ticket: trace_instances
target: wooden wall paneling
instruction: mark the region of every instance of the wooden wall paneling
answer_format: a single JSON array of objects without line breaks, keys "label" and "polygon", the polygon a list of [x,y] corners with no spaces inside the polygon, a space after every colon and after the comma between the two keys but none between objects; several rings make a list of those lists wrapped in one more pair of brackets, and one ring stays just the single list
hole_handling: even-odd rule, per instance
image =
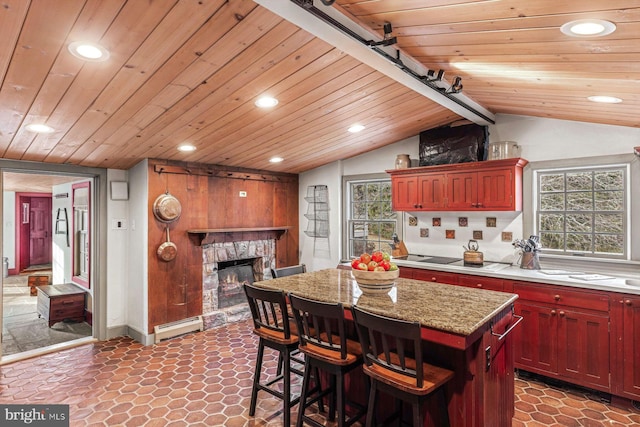
[{"label": "wooden wall paneling", "polygon": [[[97,66],[87,67],[80,58],[74,61],[81,66],[69,88],[55,106],[55,110],[48,116],[47,123],[57,130],[53,135],[40,135],[28,149],[24,158],[29,160],[44,161],[50,153],[51,148],[59,143],[62,137],[68,138],[67,133],[73,127],[85,129],[83,132],[96,129],[94,124],[82,119],[95,114],[104,117],[116,110],[120,106],[107,103],[96,104],[96,98],[113,83],[113,78],[123,69],[128,70],[127,61],[158,24],[166,13],[170,2],[160,2],[161,5],[153,7],[141,2],[127,2],[109,25],[105,27],[106,32],[99,40],[110,52],[109,60]],[[75,150],[78,139],[67,139],[71,144],[59,147],[55,156],[61,153],[69,154]],[[106,90],[110,94],[105,96],[113,102],[123,95]],[[131,91],[124,89],[117,90],[123,90],[127,97],[131,95]],[[56,160],[67,160],[64,156]],[[60,50],[66,52],[65,45]],[[65,53],[63,57],[71,56]]]},{"label": "wooden wall paneling", "polygon": [[[301,128],[302,122],[308,120],[309,114],[315,111],[330,111],[357,98],[372,94],[373,90],[363,87],[372,82],[388,87],[389,81],[376,83],[383,80],[369,68],[364,66],[355,67],[352,59],[343,57],[341,52],[334,50],[298,71],[288,79],[280,83],[299,83],[301,79],[313,80],[320,79],[325,82],[325,86],[309,86],[309,84],[295,84],[293,88],[278,94],[281,104],[277,109],[269,112],[257,111],[251,104],[226,117],[226,121],[235,118],[239,118],[241,126],[236,126],[232,129],[223,128],[214,130],[206,137],[215,139],[217,146],[215,152],[204,156],[209,161],[222,158],[231,165],[235,165],[238,154],[249,155],[251,159],[263,154],[263,151],[278,142],[282,144],[284,135],[307,135]],[[242,153],[239,142],[246,142],[256,139],[262,143],[249,152]],[[339,80],[330,80],[332,73],[339,73],[344,77]],[[269,90],[281,91],[280,86]],[[356,95],[352,95],[351,91],[358,91]]]},{"label": "wooden wall paneling", "polygon": [[[221,122],[216,128],[225,125],[223,112],[239,108],[238,100],[250,100],[263,90],[268,90],[270,85],[272,70],[278,69],[280,76],[302,66],[307,61],[305,57],[300,58],[299,46],[306,43],[311,39],[310,35],[285,22],[282,22],[218,70],[209,70],[215,72],[178,102],[173,109],[163,114],[152,126],[165,126],[164,131],[149,135],[147,140],[152,146],[168,139],[178,141],[187,140],[198,142],[198,162],[205,161],[204,154],[211,151],[215,152],[218,146],[225,146],[218,139],[218,134],[206,139],[197,135],[207,134],[202,130],[215,123]],[[164,146],[158,146],[157,150],[150,154],[155,157],[170,158],[180,155],[170,151]],[[295,60],[287,62],[288,67],[284,67],[280,64],[289,57]],[[265,55],[266,46],[276,47]],[[249,86],[254,79],[259,79],[259,83]],[[225,129],[224,135],[234,133],[229,129]],[[193,126],[184,127],[184,123],[193,123]],[[238,73],[237,69],[243,69],[242,73]],[[141,154],[139,150],[131,154]],[[312,53],[320,55],[322,51]]]},{"label": "wooden wall paneling", "polygon": [[276,264],[277,268],[298,264],[299,262],[299,221],[298,214],[299,210],[298,201],[298,179],[275,184],[273,194],[273,210],[274,208],[273,223],[274,226],[288,226],[292,227],[276,242]]},{"label": "wooden wall paneling", "polygon": [[[0,97],[0,154],[5,158],[19,159],[26,147],[22,146],[10,156],[5,155],[5,151],[12,143],[13,137],[23,123],[24,116],[16,112],[28,111],[42,86],[67,34],[82,9],[84,0],[70,0],[62,3],[53,9],[47,2],[32,3],[22,23],[21,34],[17,42],[12,48],[10,55],[12,55],[11,64],[4,73],[4,79],[0,81],[1,86]],[[16,10],[19,14],[22,8],[18,6]],[[14,26],[8,23],[9,28]],[[6,13],[3,9],[2,16]]]},{"label": "wooden wall paneling", "polygon": [[[167,135],[164,127],[171,123],[185,112],[202,102],[211,92],[206,83],[210,80],[215,83],[215,73],[259,38],[270,28],[276,25],[282,19],[272,14],[266,13],[260,8],[254,13],[250,13],[242,18],[242,26],[238,25],[240,13],[234,13],[226,17],[225,21],[219,24],[228,30],[221,38],[207,48],[200,51],[193,52],[197,58],[171,80],[165,82],[166,87],[159,90],[148,104],[135,113],[130,120],[131,132],[126,136],[129,143],[140,137],[151,142],[143,152],[147,157],[159,157],[163,150],[154,140],[153,135]],[[88,153],[87,159],[101,160],[104,153]],[[140,157],[139,146],[133,144],[131,156]],[[140,133],[140,126],[135,127],[140,122],[144,123],[145,130]],[[178,67],[184,65],[178,63],[172,65]],[[149,150],[150,145],[153,149]]]},{"label": "wooden wall paneling", "polygon": [[[121,138],[122,114],[131,115],[151,99],[139,95],[138,90],[155,76],[158,68],[165,65],[178,48],[183,46],[188,37],[219,7],[220,1],[203,3],[199,8],[194,1],[183,2],[167,1],[150,3],[138,2],[128,2],[102,41],[121,62],[109,60],[118,67],[117,71],[110,73],[106,82],[101,82],[101,91],[89,93],[92,106],[63,138],[59,147],[53,152],[54,156],[63,155],[75,141],[88,139],[95,143],[82,148],[75,154],[84,159],[91,154],[100,156],[101,161],[105,159],[105,147],[112,149],[112,153],[121,152],[121,143],[126,140]],[[141,102],[132,109],[122,109],[123,105],[131,103],[132,99]],[[183,25],[190,13],[201,18],[191,19],[194,25]],[[114,137],[110,144],[105,144],[108,136]],[[194,6],[198,9],[199,13],[194,13]],[[100,68],[91,67],[98,73]],[[93,83],[89,79],[88,88]],[[111,127],[104,123],[114,123]],[[156,86],[154,93],[160,88]]]},{"label": "wooden wall paneling", "polygon": [[197,229],[216,228],[226,228],[230,227],[227,221],[227,213],[229,209],[228,203],[226,179],[217,177],[210,177],[208,180],[208,194],[207,198],[208,202],[207,223],[199,224]]},{"label": "wooden wall paneling", "polygon": [[[150,77],[139,87],[134,96],[129,97],[116,112],[105,120],[104,124],[91,137],[99,143],[95,150],[83,151],[82,157],[93,156],[100,160],[117,155],[123,141],[132,149],[138,149],[140,139],[146,142],[146,135],[140,124],[148,125],[153,123],[153,119],[164,112],[158,106],[145,106],[161,92],[164,87],[180,75],[192,63],[199,60],[199,54],[208,50],[213,42],[219,40],[232,26],[237,24],[237,19],[233,16],[243,16],[256,5],[248,1],[240,1],[232,3],[228,3],[200,27],[198,31],[157,70],[153,73],[144,73]],[[128,150],[125,156],[130,159],[127,165],[132,166],[140,159]],[[144,64],[143,58],[135,57],[137,63]],[[145,145],[145,151],[149,149],[149,145]],[[147,157],[158,157],[150,154]],[[153,45],[149,50],[153,53]],[[155,110],[155,115],[150,113]]]},{"label": "wooden wall paneling", "polygon": [[[332,51],[307,65],[305,61],[296,61],[287,68],[288,61],[267,71],[263,77],[265,81],[274,80],[279,73],[278,83],[270,87],[266,85],[263,90],[276,94],[280,102],[279,107],[271,111],[256,109],[252,102],[237,106],[228,104],[237,98],[244,99],[257,95],[256,88],[242,88],[220,104],[225,107],[226,114],[217,114],[217,120],[193,135],[193,139],[200,140],[215,141],[215,158],[223,158],[227,161],[233,158],[240,142],[259,141],[264,144],[266,138],[261,135],[264,131],[274,132],[281,128],[283,124],[275,125],[275,121],[282,120],[291,121],[290,114],[294,114],[294,118],[304,116],[299,109],[313,101],[319,101],[324,104],[323,97],[351,82],[351,77],[347,77],[347,72],[357,69],[357,78],[361,78],[372,72],[370,68],[363,66],[358,67],[357,62],[341,53]],[[203,161],[212,162],[211,155],[206,151]],[[336,74],[345,78],[339,81],[331,81]],[[327,84],[322,93],[318,87]],[[245,146],[242,154],[248,154]],[[314,90],[310,99],[306,98]],[[309,52],[312,57],[316,53]],[[318,47],[323,51],[322,46]]]},{"label": "wooden wall paneling", "polygon": [[3,3],[3,10],[0,16],[0,40],[4,40],[0,47],[0,82],[3,81],[8,70],[11,58],[14,52],[15,47],[21,33],[22,26],[28,13],[29,3],[22,0],[5,0]]},{"label": "wooden wall paneling", "polygon": [[189,209],[185,215],[184,221],[181,224],[181,236],[184,240],[185,265],[186,269],[187,299],[187,311],[186,316],[190,317],[202,314],[202,300],[203,268],[202,247],[194,245],[188,237],[186,230],[198,228],[203,224],[208,223],[208,196],[209,182],[207,176],[187,175],[187,186],[186,203]]},{"label": "wooden wall paneling", "polygon": [[[534,2],[526,0],[514,0],[509,3],[509,7],[504,7],[503,3],[490,1],[469,1],[465,2],[455,1],[453,6],[439,1],[432,7],[425,7],[425,2],[418,0],[395,2],[356,2],[359,4],[346,4],[354,1],[341,1],[340,5],[366,23],[376,23],[375,28],[380,28],[385,21],[394,23],[394,28],[399,28],[424,25],[444,24],[452,21],[449,13],[455,13],[455,22],[473,22],[488,19],[498,21],[505,19],[543,15],[560,15],[574,13],[578,8],[572,2],[562,3],[552,0],[538,0]],[[612,10],[629,8],[629,0],[612,0],[607,2],[607,9]],[[587,2],[578,9],[582,12],[602,10],[597,3],[592,5]]]}]

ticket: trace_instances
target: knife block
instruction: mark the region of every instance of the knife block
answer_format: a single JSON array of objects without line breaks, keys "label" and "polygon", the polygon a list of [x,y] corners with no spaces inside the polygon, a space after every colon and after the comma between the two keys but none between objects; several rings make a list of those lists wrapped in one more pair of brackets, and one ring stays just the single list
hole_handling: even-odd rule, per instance
[{"label": "knife block", "polygon": [[399,257],[408,255],[408,251],[403,241],[399,241],[395,246],[395,247],[392,251],[392,256],[395,257]]}]

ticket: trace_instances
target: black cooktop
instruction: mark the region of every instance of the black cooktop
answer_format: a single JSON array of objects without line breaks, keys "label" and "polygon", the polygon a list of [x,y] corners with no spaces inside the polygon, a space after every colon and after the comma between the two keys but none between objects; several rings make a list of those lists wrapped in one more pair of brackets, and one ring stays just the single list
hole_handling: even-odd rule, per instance
[{"label": "black cooktop", "polygon": [[413,261],[430,263],[439,264],[448,264],[460,261],[463,258],[446,257],[438,256],[420,255],[410,254],[403,257],[395,257],[398,259],[403,259],[409,261]]}]

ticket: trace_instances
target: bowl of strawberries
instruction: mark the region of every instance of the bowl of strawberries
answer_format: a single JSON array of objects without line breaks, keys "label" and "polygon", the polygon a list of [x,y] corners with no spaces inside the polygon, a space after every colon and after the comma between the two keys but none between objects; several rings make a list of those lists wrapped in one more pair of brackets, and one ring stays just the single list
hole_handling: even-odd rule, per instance
[{"label": "bowl of strawberries", "polygon": [[360,257],[355,258],[351,261],[352,275],[358,286],[364,294],[372,294],[387,293],[393,286],[396,280],[399,276],[399,270],[396,264],[390,261],[390,257],[388,253],[380,251],[370,253],[363,253]]}]

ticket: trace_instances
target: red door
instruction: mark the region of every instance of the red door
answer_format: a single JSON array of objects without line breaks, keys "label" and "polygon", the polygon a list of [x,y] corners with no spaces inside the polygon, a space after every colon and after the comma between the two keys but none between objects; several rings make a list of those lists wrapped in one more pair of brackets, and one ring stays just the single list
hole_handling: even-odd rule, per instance
[{"label": "red door", "polygon": [[52,221],[51,198],[41,197],[32,197],[30,201],[30,229],[29,236],[30,244],[29,265],[50,264],[52,257]]}]

